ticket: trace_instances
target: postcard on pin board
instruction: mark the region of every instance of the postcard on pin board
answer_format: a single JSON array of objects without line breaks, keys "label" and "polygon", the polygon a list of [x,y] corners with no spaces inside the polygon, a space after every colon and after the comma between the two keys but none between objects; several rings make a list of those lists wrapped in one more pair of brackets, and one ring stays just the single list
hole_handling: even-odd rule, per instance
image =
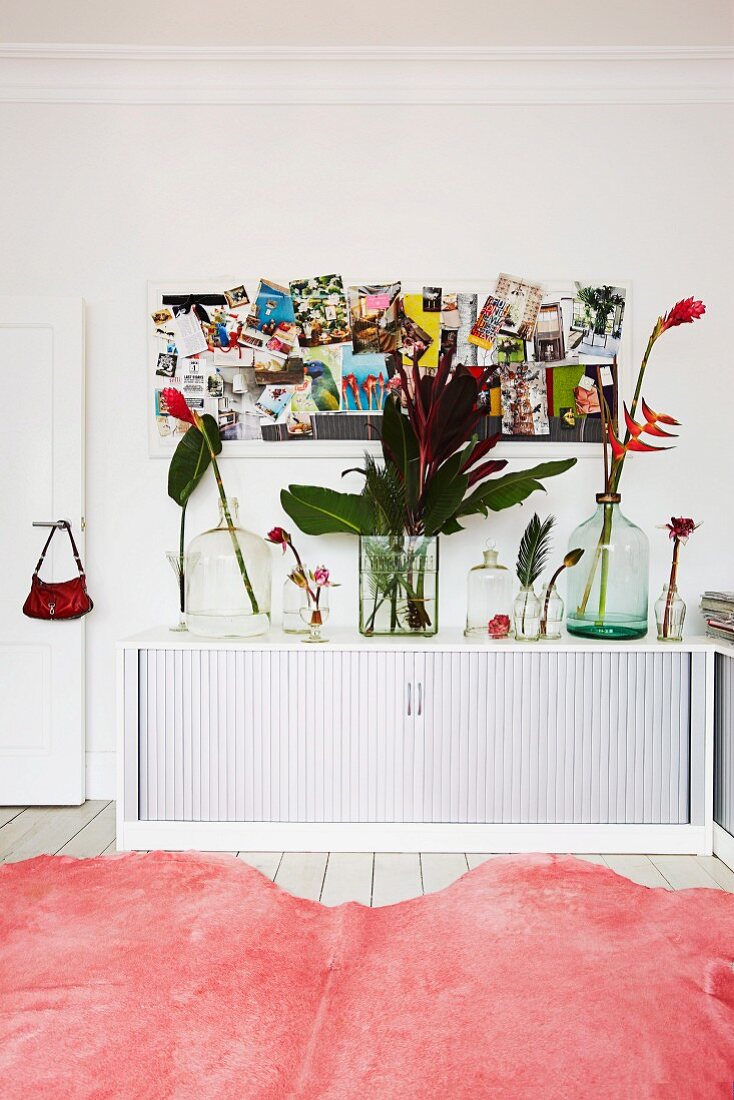
[{"label": "postcard on pin board", "polygon": [[304,366],[303,359],[298,356],[284,357],[267,350],[255,350],[253,357],[254,373],[256,383],[260,385],[268,385],[276,383],[283,385],[298,384],[304,379]]},{"label": "postcard on pin board", "polygon": [[523,363],[516,365],[499,367],[502,414],[502,434],[512,436],[537,436],[549,434],[549,427],[545,368],[534,364]]},{"label": "postcard on pin board", "polygon": [[478,303],[478,295],[470,293],[457,293],[456,300],[459,324],[456,330],[457,337],[456,362],[468,366],[477,366],[477,346],[469,342],[469,336],[477,319]]},{"label": "postcard on pin board", "polygon": [[607,284],[587,283],[576,281],[570,328],[574,341],[574,352],[581,359],[587,358],[611,360],[618,355],[621,342],[626,300],[626,288]]},{"label": "postcard on pin board", "polygon": [[543,296],[542,287],[538,284],[532,283],[501,273],[495,286],[495,295],[507,303],[507,316],[503,325],[503,330],[527,340],[532,339]]},{"label": "postcard on pin board", "polygon": [[175,353],[163,352],[159,352],[157,358],[156,375],[171,378],[176,374],[177,356]]},{"label": "postcard on pin board", "polygon": [[496,337],[508,314],[508,303],[503,299],[490,295],[486,299],[467,338],[468,342],[487,350],[491,349]]},{"label": "postcard on pin board", "polygon": [[[255,346],[264,347],[271,338],[275,336],[279,326],[295,326],[295,315],[289,289],[271,281],[261,279],[259,283],[257,293],[247,318],[245,332],[245,342]],[[290,328],[280,330],[291,332]]]},{"label": "postcard on pin board", "polygon": [[341,275],[326,275],[312,278],[290,281],[290,287],[299,334],[299,343],[304,347],[316,347],[349,343],[351,336],[349,325],[349,307]]},{"label": "postcard on pin board", "polygon": [[348,287],[348,295],[352,336],[352,349],[355,354],[371,354],[390,353],[398,350],[401,342],[400,282],[388,284],[374,284]]},{"label": "postcard on pin board", "polygon": [[223,292],[225,299],[229,308],[235,310],[250,305],[250,300],[244,285],[240,285],[229,290]]},{"label": "postcard on pin board", "polygon": [[390,390],[388,369],[385,355],[365,353],[356,354],[347,346],[343,350],[342,373],[342,407],[344,412],[381,412]]},{"label": "postcard on pin board", "polygon": [[305,348],[303,353],[304,371],[303,389],[304,399],[309,401],[309,411],[328,412],[339,412],[342,407],[342,347]]},{"label": "postcard on pin board", "polygon": [[[405,294],[402,303],[403,309],[401,323],[403,365],[411,365],[417,357],[420,366],[430,370],[438,368],[438,359],[440,348],[441,320],[439,288],[424,288],[423,294]],[[433,290],[438,294],[438,309],[434,307],[435,303],[430,296]],[[425,310],[427,290],[429,294],[430,309]]]},{"label": "postcard on pin board", "polygon": [[290,385],[270,385],[265,387],[259,398],[255,403],[255,407],[260,414],[272,420],[278,420],[286,411],[293,395],[294,387]]}]

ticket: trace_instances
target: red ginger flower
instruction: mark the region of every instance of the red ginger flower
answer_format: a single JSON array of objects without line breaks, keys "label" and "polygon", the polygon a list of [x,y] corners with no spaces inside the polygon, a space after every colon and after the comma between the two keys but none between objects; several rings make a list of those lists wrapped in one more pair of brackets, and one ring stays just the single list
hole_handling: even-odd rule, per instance
[{"label": "red ginger flower", "polygon": [[692,533],[698,526],[693,519],[682,517],[671,517],[670,523],[663,525],[669,530],[669,539],[679,541],[685,544]]},{"label": "red ginger flower", "polygon": [[163,399],[168,410],[169,414],[180,420],[193,425],[195,424],[194,414],[187,404],[185,398],[180,390],[173,388],[165,388],[162,392]]},{"label": "red ginger flower", "polygon": [[660,320],[660,333],[686,323],[690,323],[699,318],[705,313],[706,307],[702,301],[696,300],[692,297],[678,301]]}]

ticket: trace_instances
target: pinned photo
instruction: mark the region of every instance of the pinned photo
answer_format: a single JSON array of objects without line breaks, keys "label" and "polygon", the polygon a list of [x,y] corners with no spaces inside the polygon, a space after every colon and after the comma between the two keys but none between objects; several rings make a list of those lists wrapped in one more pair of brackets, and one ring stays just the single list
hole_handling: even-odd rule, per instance
[{"label": "pinned photo", "polygon": [[282,385],[299,384],[304,378],[304,361],[299,357],[284,357],[266,350],[254,351],[254,370],[256,384],[263,385],[277,384]]},{"label": "pinned photo", "polygon": [[[429,369],[436,369],[438,365],[438,356],[440,345],[441,319],[440,310],[424,311],[425,289],[423,295],[409,294],[404,296],[401,324],[401,340],[404,365],[410,365],[417,359],[422,367]],[[440,304],[440,292],[437,304]]]},{"label": "pinned photo", "polygon": [[156,375],[171,378],[176,374],[177,354],[168,352],[160,352],[157,358]]},{"label": "pinned photo", "polygon": [[280,418],[289,406],[295,387],[287,385],[270,385],[265,387],[259,398],[255,403],[255,408],[261,415],[273,420]]},{"label": "pinned photo", "polygon": [[353,350],[354,354],[371,354],[390,353],[398,350],[401,342],[400,282],[389,284],[350,286],[348,290]]},{"label": "pinned photo", "polygon": [[536,436],[549,434],[549,425],[545,368],[534,364],[523,363],[507,367],[499,366],[501,393],[502,423],[502,434],[512,436]]},{"label": "pinned photo", "polygon": [[289,285],[293,301],[296,320],[299,327],[299,344],[309,348],[349,343],[351,337],[349,323],[349,307],[341,275],[326,275],[312,278],[291,281]]},{"label": "pinned photo", "polygon": [[291,326],[295,324],[295,317],[292,298],[289,289],[276,283],[261,279],[258,288],[255,300],[252,304],[247,318],[245,333],[255,345],[263,347],[281,325]]},{"label": "pinned photo", "polygon": [[219,399],[224,397],[224,380],[222,376],[218,374],[210,374],[207,379],[207,397]]},{"label": "pinned photo", "polygon": [[621,341],[626,297],[625,288],[604,284],[600,285],[576,282],[570,329],[575,339],[573,352],[582,358],[594,358],[611,359],[618,355]]},{"label": "pinned photo", "polygon": [[164,307],[151,314],[153,323],[157,326],[162,326],[173,321],[174,317],[172,312],[168,307]]},{"label": "pinned photo", "polygon": [[343,350],[342,373],[342,407],[345,412],[381,412],[390,390],[390,380],[385,356],[377,354],[355,354],[348,347]]},{"label": "pinned photo", "polygon": [[304,379],[300,386],[296,386],[296,394],[302,396],[303,406],[307,411],[338,412],[342,407],[342,349],[335,347],[304,350]]},{"label": "pinned photo", "polygon": [[423,292],[422,296],[423,300],[422,307],[424,313],[432,313],[441,312],[442,306],[442,288],[436,287],[423,287]]},{"label": "pinned photo", "polygon": [[249,305],[249,298],[244,284],[223,292],[226,302],[230,309],[237,309]]},{"label": "pinned photo", "polygon": [[543,297],[542,286],[501,273],[497,281],[495,292],[496,297],[505,300],[507,308],[507,315],[503,324],[503,329],[525,340],[530,340],[534,333]]},{"label": "pinned photo", "polygon": [[472,327],[467,338],[468,342],[486,350],[492,349],[496,336],[508,315],[508,304],[504,299],[489,295],[479,313],[476,321]]}]

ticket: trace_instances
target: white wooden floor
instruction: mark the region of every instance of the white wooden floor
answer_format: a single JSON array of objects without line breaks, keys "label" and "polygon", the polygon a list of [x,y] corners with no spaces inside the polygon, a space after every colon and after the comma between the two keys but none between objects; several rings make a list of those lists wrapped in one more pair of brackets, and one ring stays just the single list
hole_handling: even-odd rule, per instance
[{"label": "white wooden floor", "polygon": [[[276,853],[240,852],[231,854],[249,863],[290,893],[332,905],[351,900],[374,906],[382,906],[442,889],[473,867],[490,858],[493,854],[435,853]],[[41,807],[0,807],[0,862],[14,862],[42,854],[62,854],[85,857],[115,853],[115,803],[102,801],[88,801],[80,807],[57,808]],[[704,886],[734,892],[734,872],[715,857],[655,855],[585,855],[579,857],[607,866],[634,881],[647,886],[679,889]]]}]

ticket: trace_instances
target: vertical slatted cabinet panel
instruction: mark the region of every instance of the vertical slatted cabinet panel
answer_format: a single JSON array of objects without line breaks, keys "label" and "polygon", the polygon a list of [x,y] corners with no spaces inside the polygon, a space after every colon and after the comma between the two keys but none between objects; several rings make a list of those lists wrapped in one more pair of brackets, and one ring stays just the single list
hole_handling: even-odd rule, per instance
[{"label": "vertical slatted cabinet panel", "polygon": [[685,653],[563,652],[539,649],[535,652],[495,653],[488,649],[421,654],[412,674],[423,683],[423,713],[415,718],[415,747],[412,760],[404,762],[413,770],[413,800],[403,820],[458,822],[595,824],[600,823],[683,823],[689,821],[690,655]]},{"label": "vertical slatted cabinet panel", "polygon": [[734,658],[717,652],[715,659],[715,696],[714,770],[715,784],[714,793],[714,820],[721,828],[734,836]]}]

